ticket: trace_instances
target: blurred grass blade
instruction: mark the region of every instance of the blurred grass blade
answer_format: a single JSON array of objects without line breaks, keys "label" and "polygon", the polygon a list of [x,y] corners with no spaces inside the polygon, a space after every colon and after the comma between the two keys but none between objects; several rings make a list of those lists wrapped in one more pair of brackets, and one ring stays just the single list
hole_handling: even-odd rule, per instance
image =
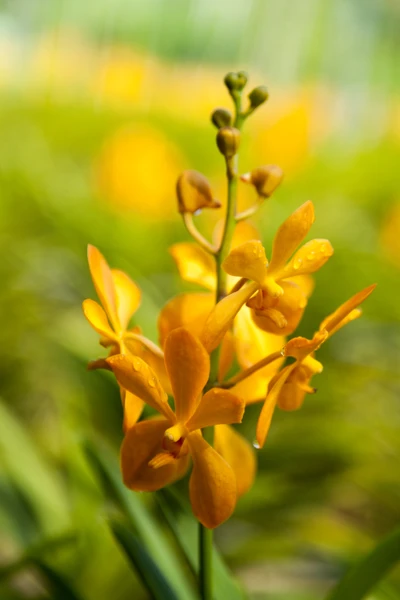
[{"label": "blurred grass blade", "polygon": [[104,495],[115,503],[124,514],[151,556],[175,592],[178,600],[195,600],[198,596],[193,592],[193,587],[188,580],[186,572],[175,553],[176,548],[168,539],[161,525],[157,523],[145,505],[141,497],[125,487],[121,479],[120,468],[116,459],[103,445],[95,444],[87,440],[83,444],[84,452],[93,469],[97,473],[103,487]]},{"label": "blurred grass blade", "polygon": [[368,555],[350,569],[328,597],[328,600],[362,600],[375,587],[400,558],[400,527],[381,541]]},{"label": "blurred grass blade", "polygon": [[110,520],[110,527],[115,537],[141,578],[143,583],[154,600],[178,600],[178,598],[146,549],[136,536],[124,526],[115,520]]},{"label": "blurred grass blade", "polygon": [[82,600],[82,597],[74,589],[70,583],[65,580],[65,578],[58,573],[51,567],[39,559],[34,559],[32,562],[33,566],[37,567],[46,580],[50,588],[52,596],[55,600]]},{"label": "blurred grass blade", "polygon": [[70,512],[63,488],[57,475],[43,459],[24,428],[5,405],[0,402],[0,461],[9,477],[29,501],[44,533],[53,533],[68,526]]},{"label": "blurred grass blade", "polygon": [[[170,488],[166,488],[156,494],[160,507],[177,541],[181,546],[194,573],[198,574],[198,523],[194,518],[189,507],[185,505],[184,501]],[[214,545],[213,560],[215,600],[243,600],[245,596],[239,585],[227,568]]]}]

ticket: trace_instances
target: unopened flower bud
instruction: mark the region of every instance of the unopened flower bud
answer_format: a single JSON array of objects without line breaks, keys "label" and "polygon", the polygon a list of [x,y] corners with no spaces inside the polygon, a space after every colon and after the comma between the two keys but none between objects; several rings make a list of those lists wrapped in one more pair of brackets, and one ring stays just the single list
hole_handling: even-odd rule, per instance
[{"label": "unopened flower bud", "polygon": [[223,127],[218,131],[216,139],[218,148],[223,155],[228,159],[233,157],[237,153],[240,143],[240,134],[239,130],[233,127]]},{"label": "unopened flower bud", "polygon": [[259,195],[266,198],[270,197],[281,182],[283,178],[283,171],[278,165],[267,165],[255,169],[252,171],[241,176],[242,181],[252,184],[256,189]]},{"label": "unopened flower bud", "polygon": [[228,110],[223,108],[218,108],[214,110],[211,116],[211,120],[214,125],[218,128],[220,128],[231,125],[233,121],[232,113]]},{"label": "unopened flower bud", "polygon": [[258,86],[251,91],[248,96],[250,103],[251,108],[254,109],[261,105],[263,103],[268,99],[269,95],[267,88],[264,86]]},{"label": "unopened flower bud", "polygon": [[247,73],[243,71],[236,72],[238,73],[231,72],[226,75],[224,79],[224,83],[230,92],[242,91],[246,84],[248,79]]},{"label": "unopened flower bud", "polygon": [[180,213],[194,213],[203,208],[219,208],[221,205],[217,200],[213,199],[210,185],[208,179],[202,174],[193,170],[185,170],[180,176],[177,181],[176,188],[178,203],[178,209]]}]

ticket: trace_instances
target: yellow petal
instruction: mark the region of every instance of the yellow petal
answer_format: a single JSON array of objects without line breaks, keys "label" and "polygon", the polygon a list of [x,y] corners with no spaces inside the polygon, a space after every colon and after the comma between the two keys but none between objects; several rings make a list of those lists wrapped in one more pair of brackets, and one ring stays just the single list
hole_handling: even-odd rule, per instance
[{"label": "yellow petal", "polygon": [[[172,392],[170,384],[166,371],[163,352],[152,342],[138,333],[134,327],[135,330],[129,330],[124,338],[125,347],[128,352],[129,353],[142,359],[151,367],[156,374],[164,390],[171,396]],[[137,336],[136,340],[128,337],[130,332],[134,332]]]},{"label": "yellow petal", "polygon": [[276,234],[274,239],[271,260],[268,269],[269,274],[275,273],[283,268],[298,246],[307,234],[314,220],[314,209],[311,201],[308,201],[301,206],[281,225]]},{"label": "yellow petal", "polygon": [[322,343],[326,341],[328,334],[325,329],[318,332],[313,336],[312,340],[302,337],[297,337],[292,339],[288,342],[284,348],[284,356],[291,356],[299,360],[303,360],[314,351],[318,350]]},{"label": "yellow petal", "polygon": [[199,246],[193,243],[176,243],[169,250],[175,261],[180,275],[183,280],[198,284],[212,291],[216,289],[216,270],[214,258],[207,252]]},{"label": "yellow petal", "polygon": [[164,351],[165,353],[165,362],[172,389],[175,402],[175,411],[178,422],[186,422],[195,411],[201,396],[202,391],[207,382],[210,369],[210,361],[209,356],[201,342],[185,328],[179,328],[172,331],[166,339]]},{"label": "yellow petal", "polygon": [[85,299],[82,305],[84,315],[90,324],[96,332],[108,339],[114,340],[117,337],[110,327],[106,314],[102,307],[96,302],[90,299]]},{"label": "yellow petal", "polygon": [[114,283],[110,267],[105,259],[98,249],[92,245],[88,245],[88,256],[89,268],[96,291],[102,305],[114,329],[118,331],[120,327],[119,320],[117,314],[116,296],[115,292]]},{"label": "yellow petal", "polygon": [[259,240],[260,235],[257,229],[247,221],[241,221],[236,225],[231,244],[231,249],[235,248],[248,241],[253,240]]},{"label": "yellow petal", "polygon": [[170,423],[165,419],[152,419],[137,423],[127,431],[121,447],[121,467],[124,484],[131,489],[137,491],[155,491],[167,485],[183,476],[188,466],[188,457],[185,456],[158,468],[153,468],[148,464],[157,454],[161,453],[163,449],[162,445],[165,431]]},{"label": "yellow petal", "polygon": [[261,287],[267,274],[267,266],[268,262],[261,242],[257,240],[250,240],[233,249],[223,262],[222,265],[223,269],[230,275],[248,279],[258,282]]},{"label": "yellow petal", "polygon": [[297,276],[292,279],[287,279],[286,281],[296,284],[300,288],[304,295],[308,298],[311,296],[315,286],[314,278],[310,275],[306,274],[307,275],[301,275]]},{"label": "yellow petal", "polygon": [[222,341],[219,360],[218,375],[218,381],[223,381],[227,373],[231,367],[233,362],[235,358],[235,343],[234,338],[231,331],[228,331],[225,335]]},{"label": "yellow petal", "polygon": [[293,277],[297,275],[301,275],[313,273],[320,269],[334,253],[333,247],[327,239],[315,239],[308,242],[301,247],[286,266],[278,272],[275,273],[276,278],[280,278]]},{"label": "yellow petal", "polygon": [[193,432],[187,437],[193,461],[193,470],[190,478],[189,487],[190,498],[194,515],[205,527],[212,529],[218,526],[230,517],[235,507],[237,498],[236,479],[233,471],[229,464],[203,439],[199,432]]},{"label": "yellow petal", "polygon": [[115,287],[116,297],[117,312],[122,329],[126,329],[132,316],[137,310],[140,304],[141,298],[141,292],[137,285],[133,282],[127,274],[120,270],[113,269],[111,271]]},{"label": "yellow petal", "polygon": [[315,391],[308,386],[313,373],[308,370],[303,364],[299,364],[292,372],[282,387],[277,402],[280,409],[287,411],[291,411],[298,410],[302,406],[306,393],[312,393]]},{"label": "yellow petal", "polygon": [[123,421],[123,430],[125,434],[133,425],[135,425],[143,411],[144,403],[139,397],[121,388],[121,397],[123,408],[123,412],[124,416]]},{"label": "yellow petal", "polygon": [[214,350],[221,342],[225,334],[231,326],[234,318],[241,308],[258,289],[258,283],[252,283],[244,286],[239,290],[222,299],[214,308],[208,316],[201,335],[201,339],[208,352]]},{"label": "yellow petal", "polygon": [[257,443],[260,448],[264,445],[270,426],[272,418],[277,402],[280,393],[283,386],[290,374],[297,365],[296,362],[291,365],[284,368],[276,378],[274,384],[268,393],[260,414],[257,425],[256,434]]},{"label": "yellow petal", "polygon": [[206,177],[202,174],[193,170],[187,170],[182,173],[178,179],[176,188],[178,201],[178,206],[179,212],[183,213],[187,212],[194,213],[203,208],[219,208],[221,205],[217,200],[213,199],[210,185]]},{"label": "yellow petal", "polygon": [[110,364],[120,386],[131,393],[137,396],[153,408],[162,414],[173,423],[175,422],[175,416],[168,404],[168,398],[153,370],[140,358],[133,356],[118,354],[107,359],[108,364]]},{"label": "yellow petal", "polygon": [[244,400],[236,396],[227,390],[216,388],[211,388],[203,397],[198,406],[196,411],[187,423],[188,430],[190,431],[220,424],[225,424],[240,423],[243,417],[245,405]]},{"label": "yellow petal", "polygon": [[263,292],[261,296],[261,300],[253,298],[248,302],[248,306],[255,309],[253,312],[253,318],[256,326],[266,332],[276,335],[285,336],[291,334],[297,327],[303,315],[307,302],[307,297],[300,288],[294,281],[281,281],[281,286],[283,290],[283,295],[278,298],[273,298],[267,293]]},{"label": "yellow petal", "polygon": [[215,303],[214,298],[214,294],[206,293],[185,293],[175,297],[166,304],[161,310],[158,321],[158,327],[160,339],[160,345],[163,347],[168,334],[173,330],[180,327],[184,327],[197,337],[201,335],[207,319]]},{"label": "yellow petal", "polygon": [[[373,284],[357,293],[344,303],[335,311],[322,322],[319,329],[321,330],[325,329],[331,335],[335,329],[336,331],[342,326],[350,320],[352,320],[361,314],[353,311],[372,293],[377,284]],[[346,318],[353,312],[353,318],[346,320]]]},{"label": "yellow petal", "polygon": [[254,481],[256,470],[256,458],[254,450],[251,444],[233,428],[228,425],[216,425],[214,432],[214,449],[226,460],[233,470],[236,478],[237,492],[238,498],[246,493],[251,487]]}]

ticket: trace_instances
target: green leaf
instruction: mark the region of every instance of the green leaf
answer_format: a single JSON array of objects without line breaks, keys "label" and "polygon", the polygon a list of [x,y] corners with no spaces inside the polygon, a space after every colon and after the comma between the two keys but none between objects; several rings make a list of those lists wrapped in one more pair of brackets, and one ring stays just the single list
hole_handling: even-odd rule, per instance
[{"label": "green leaf", "polygon": [[179,600],[171,587],[150,555],[143,545],[136,536],[118,521],[110,520],[110,527],[115,537],[141,578],[143,583],[151,595],[155,600]]},{"label": "green leaf", "polygon": [[[156,497],[172,532],[173,532],[177,541],[181,546],[193,571],[197,576],[198,570],[198,523],[194,518],[189,507],[171,488],[168,488],[156,493]],[[245,594],[226,566],[214,545],[213,552],[214,594],[215,600],[244,600]]]},{"label": "green leaf", "polygon": [[362,600],[379,582],[395,564],[400,558],[400,527],[381,541],[372,551],[359,562],[350,569],[328,597],[328,600]]},{"label": "green leaf", "polygon": [[[103,445],[95,444],[86,440],[83,445],[84,452],[90,464],[100,479],[105,496],[116,504],[129,521],[135,532],[146,547],[148,551],[171,586],[179,600],[194,600],[198,597],[194,592],[193,587],[188,580],[186,571],[175,555],[175,548],[166,535],[161,525],[156,522],[144,502],[143,496],[128,490],[124,485],[121,479],[120,468],[116,459],[110,451]],[[146,495],[149,501],[152,496]]]},{"label": "green leaf", "polygon": [[40,572],[44,577],[51,591],[52,597],[56,600],[82,600],[82,598],[67,580],[50,566],[39,559],[33,559],[32,563]]}]

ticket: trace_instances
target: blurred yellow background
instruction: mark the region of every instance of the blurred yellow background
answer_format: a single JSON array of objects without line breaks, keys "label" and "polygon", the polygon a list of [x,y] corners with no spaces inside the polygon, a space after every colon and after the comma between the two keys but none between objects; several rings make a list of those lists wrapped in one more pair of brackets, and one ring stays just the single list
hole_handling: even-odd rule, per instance
[{"label": "blurred yellow background", "polygon": [[[47,534],[68,530],[81,531],[80,541],[53,557],[54,565],[73,581],[86,600],[147,598],[145,590],[133,576],[103,521],[103,501],[81,451],[81,439],[95,435],[107,440],[117,453],[121,437],[121,407],[116,384],[107,374],[86,372],[86,361],[102,354],[95,335],[82,316],[81,301],[94,295],[86,261],[86,243],[96,244],[113,267],[124,269],[144,291],[136,323],[157,342],[156,319],[163,302],[186,288],[179,280],[167,247],[187,237],[176,210],[175,182],[182,169],[193,168],[208,175],[217,198],[224,201],[224,166],[215,144],[210,112],[217,106],[231,107],[221,79],[228,70],[246,69],[252,85],[267,84],[271,98],[246,124],[240,160],[242,171],[273,162],[285,170],[285,181],[255,220],[269,252],[276,227],[303,201],[312,199],[317,213],[312,237],[327,237],[336,249],[333,259],[316,275],[316,287],[298,333],[310,336],[324,316],[358,290],[376,281],[378,288],[365,305],[363,318],[345,329],[320,350],[325,369],[317,379],[318,394],[308,397],[302,411],[276,415],[268,443],[258,455],[259,473],[254,489],[240,501],[234,517],[216,532],[217,544],[253,599],[306,600],[320,599],[343,569],[400,522],[400,282],[400,185],[399,2],[387,0],[220,0],[98,0],[92,4],[73,0],[19,0],[0,4],[0,180],[1,322],[0,367],[0,568]],[[27,573],[0,581],[0,598],[44,598],[41,579]],[[400,569],[371,598],[400,598]],[[252,440],[259,407],[249,408],[244,432]],[[243,207],[252,202],[251,190],[244,186],[238,190]],[[201,224],[209,233],[214,225],[201,216]]]}]

